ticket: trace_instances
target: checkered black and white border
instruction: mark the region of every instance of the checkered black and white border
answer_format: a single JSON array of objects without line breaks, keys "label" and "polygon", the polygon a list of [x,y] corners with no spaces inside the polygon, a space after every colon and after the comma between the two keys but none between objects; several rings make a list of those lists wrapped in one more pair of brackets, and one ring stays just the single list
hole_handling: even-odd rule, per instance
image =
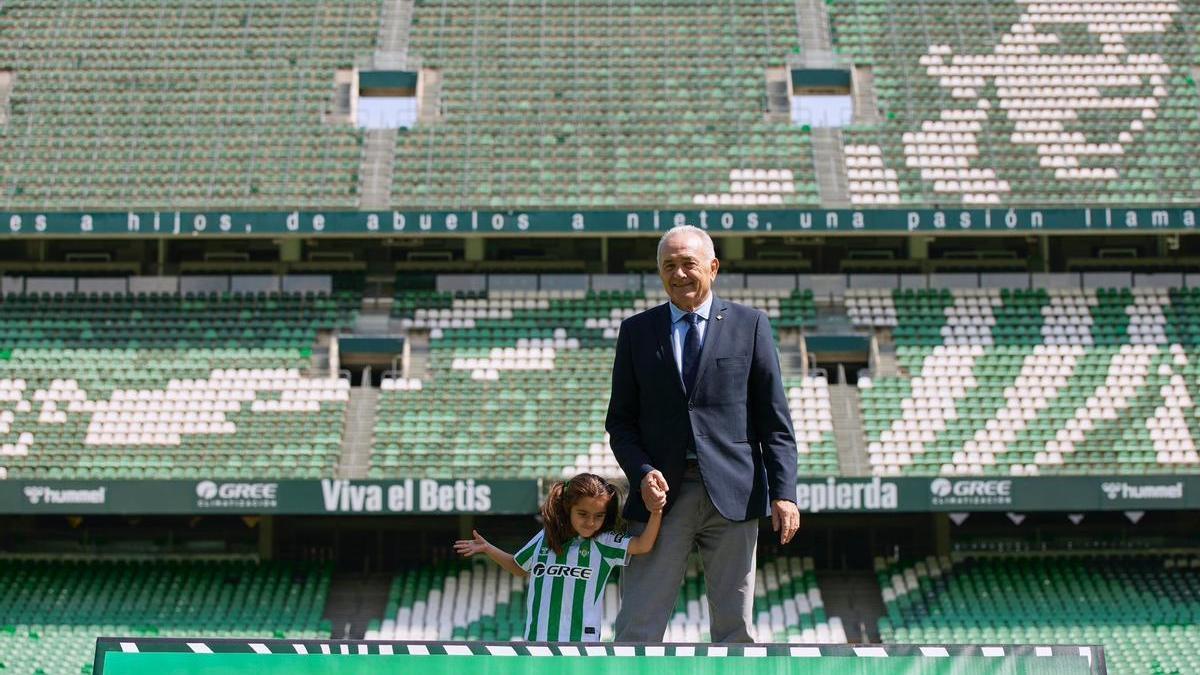
[{"label": "checkered black and white border", "polygon": [[600,643],[419,642],[331,640],[256,640],[236,639],[132,638],[105,637],[97,639],[97,657],[93,675],[102,675],[103,657],[107,652],[223,654],[239,653],[325,655],[388,655],[515,656],[538,657],[572,656],[633,657],[724,657],[745,658],[789,656],[796,658],[838,657],[881,658],[900,656],[921,656],[929,658],[950,658],[962,656],[1003,657],[1084,656],[1090,662],[1093,675],[1105,675],[1103,649],[1097,646],[1029,645],[966,646],[962,645],[895,645],[689,644],[644,645]]}]

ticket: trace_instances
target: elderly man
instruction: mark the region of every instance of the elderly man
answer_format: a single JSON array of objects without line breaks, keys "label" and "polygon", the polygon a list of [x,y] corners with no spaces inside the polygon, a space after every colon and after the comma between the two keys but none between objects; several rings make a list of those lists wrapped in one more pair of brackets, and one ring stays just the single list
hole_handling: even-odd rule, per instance
[{"label": "elderly man", "polygon": [[795,488],[797,452],[771,328],[764,312],[718,298],[711,292],[719,267],[711,238],[701,229],[685,225],[668,231],[658,243],[658,271],[670,301],[629,318],[622,325],[617,342],[606,425],[615,457],[630,480],[631,493],[623,513],[637,533],[649,516],[647,506],[666,500],[666,512],[655,550],[632,560],[622,576],[622,606],[616,621],[617,641],[661,642],[685,574],[688,555],[695,546],[701,553],[710,609],[710,637],[715,642],[753,642],[751,634],[758,519],[769,514],[782,544],[790,541],[799,525]]}]

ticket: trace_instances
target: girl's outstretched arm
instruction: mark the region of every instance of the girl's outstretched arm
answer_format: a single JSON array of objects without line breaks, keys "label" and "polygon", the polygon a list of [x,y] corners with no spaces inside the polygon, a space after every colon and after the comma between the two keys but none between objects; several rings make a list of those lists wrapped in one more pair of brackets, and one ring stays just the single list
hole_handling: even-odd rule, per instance
[{"label": "girl's outstretched arm", "polygon": [[472,530],[473,539],[456,541],[454,547],[457,552],[465,557],[470,557],[477,554],[484,554],[503,568],[519,578],[526,578],[530,575],[515,561],[514,556],[492,545],[475,530]]},{"label": "girl's outstretched arm", "polygon": [[661,509],[651,513],[645,529],[641,534],[631,539],[628,549],[629,554],[634,555],[644,554],[651,551],[659,533],[663,514]]}]

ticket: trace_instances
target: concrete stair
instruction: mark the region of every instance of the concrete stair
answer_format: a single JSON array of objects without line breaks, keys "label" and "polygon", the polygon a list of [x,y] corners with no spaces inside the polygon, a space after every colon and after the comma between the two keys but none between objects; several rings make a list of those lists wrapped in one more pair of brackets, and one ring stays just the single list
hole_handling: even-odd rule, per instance
[{"label": "concrete stair", "polygon": [[841,129],[822,127],[812,128],[810,135],[814,164],[822,206],[829,208],[844,208],[850,205],[849,191],[844,156],[843,136]]},{"label": "concrete stair", "polygon": [[871,66],[855,66],[852,70],[852,85],[853,121],[855,125],[869,125],[882,123],[884,118],[880,115],[874,81],[873,72]]},{"label": "concrete stair", "polygon": [[424,380],[429,379],[430,344],[428,333],[424,331],[415,331],[407,334],[406,338],[409,346],[409,364],[408,377]]},{"label": "concrete stair", "polygon": [[876,360],[872,367],[872,373],[873,377],[896,377],[901,375],[900,368],[897,360],[895,344],[890,343],[886,344],[880,343]]},{"label": "concrete stair", "polygon": [[385,610],[392,577],[391,574],[335,573],[331,581],[323,618],[330,620],[333,629],[332,634],[333,639],[363,639],[370,621],[382,619]]},{"label": "concrete stair", "polygon": [[379,390],[373,387],[367,381],[366,386],[351,387],[350,398],[347,409],[340,456],[335,472],[335,477],[345,479],[366,479],[372,449]]},{"label": "concrete stair", "polygon": [[359,185],[360,205],[363,210],[385,210],[391,208],[391,196],[394,171],[395,149],[398,132],[394,129],[372,129],[365,132],[362,159],[359,172]]},{"label": "concrete stair", "polygon": [[376,50],[373,56],[374,67],[378,69],[386,69],[405,70],[412,69],[408,52],[412,21],[416,0],[386,0],[381,8],[380,25],[376,41]]},{"label": "concrete stair", "polygon": [[816,576],[827,615],[841,617],[849,643],[877,643],[879,639],[877,624],[879,618],[885,614],[881,591],[873,571],[826,571],[818,570]]},{"label": "concrete stair", "polygon": [[801,62],[804,67],[814,68],[827,67],[834,65],[836,59],[833,53],[831,32],[827,8],[823,0],[796,0],[795,5],[798,33],[801,46]]},{"label": "concrete stair", "polygon": [[844,384],[831,384],[829,388],[835,438],[838,452],[839,472],[841,476],[866,476],[871,472],[867,457],[860,407],[861,401],[860,392],[856,386]]}]

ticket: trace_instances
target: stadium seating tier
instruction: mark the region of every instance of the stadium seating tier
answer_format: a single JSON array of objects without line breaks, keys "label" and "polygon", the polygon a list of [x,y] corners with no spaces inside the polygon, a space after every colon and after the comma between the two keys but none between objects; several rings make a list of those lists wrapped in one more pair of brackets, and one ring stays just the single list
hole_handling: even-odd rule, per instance
[{"label": "stadium seating tier", "polygon": [[321,478],[330,476],[340,454],[344,420],[350,389],[348,380],[311,374],[311,355],[318,332],[352,325],[360,302],[357,294],[77,294],[11,294],[0,305],[0,474],[13,479]]},{"label": "stadium seating tier", "polygon": [[91,672],[98,635],[138,636],[328,638],[332,629],[322,616],[333,570],[325,565],[279,562],[262,563],[236,560],[76,560],[49,557],[0,559],[0,670],[21,675],[85,675]]},{"label": "stadium seating tier", "polygon": [[14,74],[7,122],[0,125],[0,204],[7,209],[209,209],[216,205],[243,209],[356,208],[362,132],[352,127],[322,124],[322,114],[333,100],[335,72],[373,47],[381,4],[378,0],[305,0],[283,3],[239,2],[201,3],[148,0],[124,0],[101,3],[54,2],[6,3],[0,17],[0,70]]},{"label": "stadium seating tier", "polygon": [[999,555],[956,554],[953,558],[931,558],[914,564],[898,565],[877,560],[876,571],[888,615],[878,621],[883,642],[953,644],[1103,644],[1109,674],[1118,675],[1200,672],[1200,615],[1200,561],[1192,554],[1146,553]]}]

